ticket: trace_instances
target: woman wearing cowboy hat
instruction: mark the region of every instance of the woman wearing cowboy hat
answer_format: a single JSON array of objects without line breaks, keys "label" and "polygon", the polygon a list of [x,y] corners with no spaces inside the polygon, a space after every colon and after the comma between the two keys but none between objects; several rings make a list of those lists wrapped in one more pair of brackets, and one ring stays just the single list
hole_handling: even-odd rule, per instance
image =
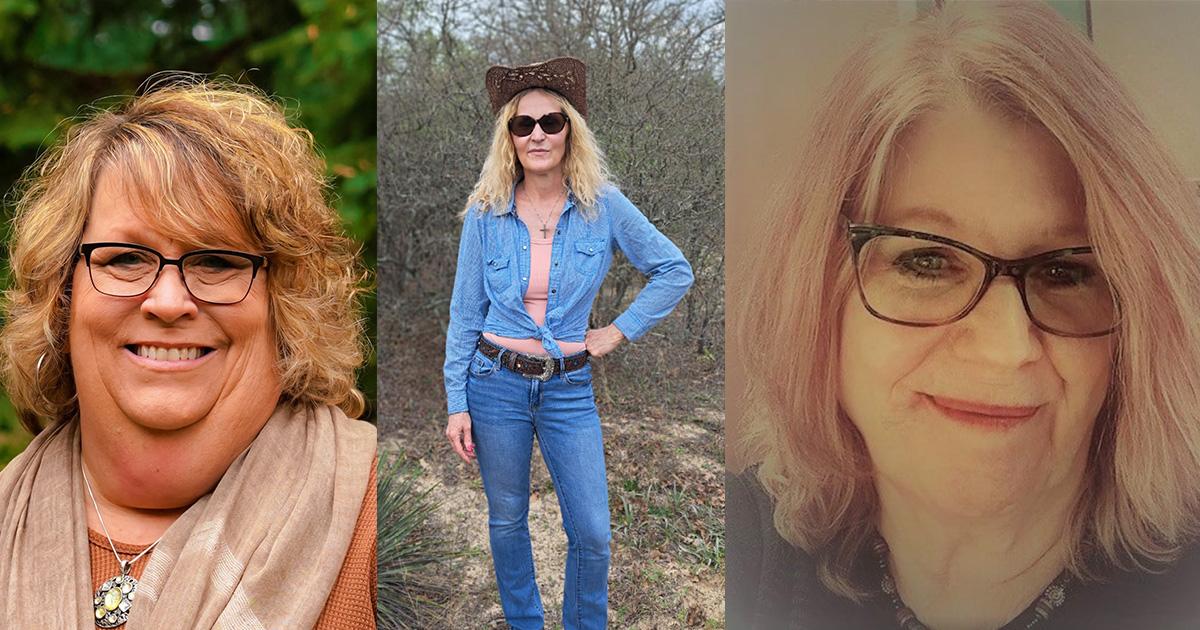
[{"label": "woman wearing cowboy hat", "polygon": [[[512,68],[497,65],[488,70],[486,84],[496,121],[490,150],[465,210],[450,314],[444,371],[449,417],[446,436],[464,462],[478,461],[488,503],[490,543],[506,623],[520,630],[543,627],[543,611],[536,583],[527,521],[532,446],[535,433],[558,496],[568,542],[562,623],[567,630],[606,627],[610,526],[601,428],[592,390],[590,358],[607,355],[627,339],[636,340],[672,311],[693,282],[692,270],[678,248],[656,229],[610,181],[603,154],[586,122],[586,66],[575,58],[558,58],[542,63]],[[630,306],[608,326],[588,330],[589,313],[617,247],[649,280]]]}]

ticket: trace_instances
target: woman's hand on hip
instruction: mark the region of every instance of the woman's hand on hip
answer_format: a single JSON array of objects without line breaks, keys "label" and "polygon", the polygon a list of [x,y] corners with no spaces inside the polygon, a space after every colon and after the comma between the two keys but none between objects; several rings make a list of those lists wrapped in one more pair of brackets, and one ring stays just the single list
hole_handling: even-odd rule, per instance
[{"label": "woman's hand on hip", "polygon": [[471,418],[468,412],[460,412],[449,415],[448,423],[445,434],[456,454],[466,463],[472,463],[475,457],[474,446],[471,433]]},{"label": "woman's hand on hip", "polygon": [[626,339],[623,334],[615,325],[611,324],[602,328],[588,330],[585,335],[585,344],[587,352],[593,357],[601,357],[613,351],[618,345]]}]

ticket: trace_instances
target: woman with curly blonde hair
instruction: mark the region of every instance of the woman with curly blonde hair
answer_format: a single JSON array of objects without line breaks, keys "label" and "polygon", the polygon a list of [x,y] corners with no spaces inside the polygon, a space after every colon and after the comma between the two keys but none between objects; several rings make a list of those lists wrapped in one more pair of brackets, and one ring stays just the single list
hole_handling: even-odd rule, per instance
[{"label": "woman with curly blonde hair", "polygon": [[845,61],[813,123],[791,201],[776,209],[754,289],[775,298],[755,303],[741,326],[744,346],[752,357],[771,347],[771,366],[752,384],[751,399],[759,408],[738,443],[751,469],[729,478],[727,492],[730,628],[1192,628],[1200,618],[1200,552],[1200,387],[1200,200],[1086,39],[1041,2],[955,3],[876,35]]},{"label": "woman with curly blonde hair", "polygon": [[3,379],[24,424],[37,438],[0,475],[0,546],[8,559],[0,565],[7,624],[16,627],[182,628],[219,626],[308,628],[373,627],[375,427],[353,419],[365,406],[353,378],[364,357],[358,305],[362,276],[355,251],[326,200],[324,166],[307,131],[292,126],[279,106],[254,89],[186,76],[163,78],[123,105],[89,115],[28,170],[20,187],[11,244],[13,286],[4,294]]},{"label": "woman with curly blonde hair", "polygon": [[[692,283],[691,269],[678,248],[662,234],[609,181],[603,158],[586,120],[586,67],[576,58],[560,58],[525,67],[491,67],[485,80],[496,120],[490,151],[464,213],[447,337],[444,373],[449,415],[446,435],[456,453],[468,464],[477,457],[488,503],[490,544],[506,623],[520,630],[543,628],[544,616],[536,581],[527,519],[532,445],[535,434],[559,498],[568,544],[562,626],[570,630],[606,628],[610,529],[603,447],[589,360],[612,352],[624,339],[637,340],[674,308]],[[591,306],[618,247],[650,281],[624,313],[604,328],[588,330]]]}]

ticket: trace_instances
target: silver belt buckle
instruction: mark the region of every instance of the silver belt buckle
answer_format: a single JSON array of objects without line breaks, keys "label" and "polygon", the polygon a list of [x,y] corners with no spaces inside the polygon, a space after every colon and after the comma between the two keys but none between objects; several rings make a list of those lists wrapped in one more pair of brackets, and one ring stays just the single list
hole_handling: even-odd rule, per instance
[{"label": "silver belt buckle", "polygon": [[544,360],[543,371],[540,375],[536,375],[533,377],[542,382],[546,382],[553,376],[556,363],[556,360],[552,357],[545,357]]}]

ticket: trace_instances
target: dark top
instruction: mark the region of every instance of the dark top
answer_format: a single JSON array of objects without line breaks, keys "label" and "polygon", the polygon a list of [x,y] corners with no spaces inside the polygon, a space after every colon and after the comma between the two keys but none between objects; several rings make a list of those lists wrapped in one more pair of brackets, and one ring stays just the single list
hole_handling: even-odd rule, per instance
[{"label": "dark top", "polygon": [[[880,569],[873,557],[862,558],[852,572],[855,583],[875,590],[874,596],[862,605],[827,591],[816,576],[816,562],[811,556],[782,539],[772,524],[772,501],[751,471],[726,476],[727,581],[726,592],[726,617],[728,630],[810,630],[819,629],[892,630],[898,628],[891,602],[878,588]],[[1200,547],[1192,546],[1179,561],[1161,573],[1135,573],[1116,571],[1105,582],[1068,582],[1065,602],[1044,621],[1036,625],[1035,629],[1138,630],[1200,630]]]}]

